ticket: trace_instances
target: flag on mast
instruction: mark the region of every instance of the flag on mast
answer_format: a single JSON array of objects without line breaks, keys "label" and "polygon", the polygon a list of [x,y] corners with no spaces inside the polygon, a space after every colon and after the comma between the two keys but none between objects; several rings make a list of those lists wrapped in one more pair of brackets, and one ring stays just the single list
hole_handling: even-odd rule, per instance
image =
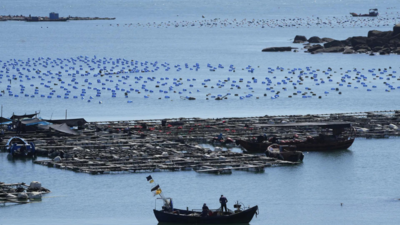
[{"label": "flag on mast", "polygon": [[160,187],[161,186],[157,185],[151,189],[151,192],[158,190]]},{"label": "flag on mast", "polygon": [[152,183],[155,181],[153,180],[151,175],[150,175],[146,177],[147,181],[150,181],[148,182]]}]

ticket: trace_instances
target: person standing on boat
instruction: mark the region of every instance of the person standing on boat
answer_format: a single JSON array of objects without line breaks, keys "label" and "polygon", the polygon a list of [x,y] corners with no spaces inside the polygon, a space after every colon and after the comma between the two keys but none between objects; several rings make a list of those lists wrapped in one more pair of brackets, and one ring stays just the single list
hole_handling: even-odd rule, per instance
[{"label": "person standing on boat", "polygon": [[221,196],[219,200],[221,204],[221,210],[222,212],[225,207],[225,212],[227,212],[227,208],[226,203],[228,202],[227,198],[222,195]]}]

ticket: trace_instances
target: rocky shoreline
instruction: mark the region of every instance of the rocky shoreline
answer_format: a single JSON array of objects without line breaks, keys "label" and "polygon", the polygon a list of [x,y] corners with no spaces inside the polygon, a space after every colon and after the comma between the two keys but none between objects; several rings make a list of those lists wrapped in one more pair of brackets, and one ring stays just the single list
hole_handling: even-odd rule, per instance
[{"label": "rocky shoreline", "polygon": [[[313,54],[320,53],[336,53],[340,52],[344,54],[366,54],[375,55],[376,52],[380,55],[396,54],[400,54],[400,24],[398,24],[393,27],[393,31],[383,31],[373,30],[369,31],[367,36],[358,36],[350,37],[344,40],[337,40],[330,38],[320,38],[317,36],[310,37],[308,40],[305,36],[297,35],[294,39],[293,43],[305,43],[304,46],[305,52]],[[263,49],[262,52],[292,51],[293,47],[272,47]]]}]

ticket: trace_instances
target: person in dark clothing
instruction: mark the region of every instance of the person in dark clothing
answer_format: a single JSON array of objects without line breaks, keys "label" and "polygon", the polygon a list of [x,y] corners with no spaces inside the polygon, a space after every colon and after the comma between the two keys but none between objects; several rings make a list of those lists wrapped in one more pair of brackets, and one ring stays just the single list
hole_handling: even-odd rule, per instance
[{"label": "person in dark clothing", "polygon": [[208,215],[209,209],[207,205],[205,204],[207,203],[204,203],[202,209],[201,217],[202,215],[202,217],[206,217]]},{"label": "person in dark clothing", "polygon": [[221,204],[221,210],[222,212],[225,207],[225,212],[227,212],[227,208],[226,203],[228,202],[227,198],[222,195],[221,196],[219,200]]},{"label": "person in dark clothing", "polygon": [[21,132],[21,122],[18,118],[18,122],[17,120],[16,124],[15,128],[16,126],[16,134],[20,134]]}]

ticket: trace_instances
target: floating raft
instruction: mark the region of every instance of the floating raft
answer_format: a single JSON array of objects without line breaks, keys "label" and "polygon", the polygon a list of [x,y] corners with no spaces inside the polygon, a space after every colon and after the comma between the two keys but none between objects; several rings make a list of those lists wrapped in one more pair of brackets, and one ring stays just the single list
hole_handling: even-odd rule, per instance
[{"label": "floating raft", "polygon": [[[400,111],[378,111],[372,112],[325,114],[305,115],[288,115],[236,118],[203,119],[199,118],[174,118],[166,119],[88,122],[77,131],[78,135],[70,135],[53,130],[43,130],[29,131],[18,135],[29,142],[35,141],[37,155],[49,157],[49,160],[39,160],[34,162],[38,164],[63,169],[92,174],[127,173],[171,171],[180,171],[215,172],[232,170],[261,171],[266,167],[278,165],[292,165],[292,163],[269,158],[264,155],[255,155],[229,151],[229,149],[216,147],[214,151],[197,145],[199,143],[220,144],[213,139],[220,134],[233,139],[254,140],[260,135],[274,135],[283,140],[292,138],[295,133],[299,139],[323,133],[326,128],[301,126],[297,127],[275,126],[258,126],[262,124],[313,123],[334,122],[350,122],[357,131],[356,137],[373,138],[381,138],[400,135]],[[6,131],[3,140],[3,147],[7,139],[15,135],[13,131]],[[233,143],[226,145],[232,147]]]}]

